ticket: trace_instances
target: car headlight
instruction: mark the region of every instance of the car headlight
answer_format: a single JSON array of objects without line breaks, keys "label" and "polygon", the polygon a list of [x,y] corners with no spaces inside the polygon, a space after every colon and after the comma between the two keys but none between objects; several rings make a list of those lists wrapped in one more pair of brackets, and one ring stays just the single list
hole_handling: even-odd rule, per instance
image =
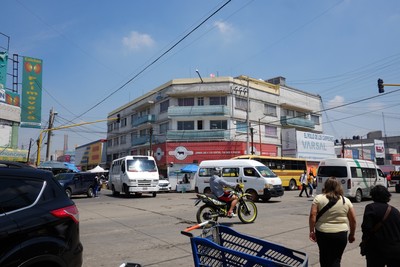
[{"label": "car headlight", "polygon": [[271,184],[267,184],[269,183],[265,184],[265,186],[264,187],[268,189],[274,188],[273,187],[273,185]]}]

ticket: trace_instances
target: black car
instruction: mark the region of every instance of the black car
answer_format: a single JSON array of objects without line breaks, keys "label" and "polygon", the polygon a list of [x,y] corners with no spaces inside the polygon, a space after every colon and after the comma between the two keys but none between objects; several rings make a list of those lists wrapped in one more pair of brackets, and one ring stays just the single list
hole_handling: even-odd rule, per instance
[{"label": "black car", "polygon": [[79,212],[73,201],[69,199],[51,172],[37,169],[21,163],[0,161],[0,266],[6,266],[37,267],[41,266],[68,267],[82,266],[82,253],[83,249],[79,234]]}]

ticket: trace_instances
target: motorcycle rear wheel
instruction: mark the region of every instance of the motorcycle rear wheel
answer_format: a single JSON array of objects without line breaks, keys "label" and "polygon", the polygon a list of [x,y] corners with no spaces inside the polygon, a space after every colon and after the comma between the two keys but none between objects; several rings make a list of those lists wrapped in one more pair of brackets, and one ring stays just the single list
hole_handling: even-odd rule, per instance
[{"label": "motorcycle rear wheel", "polygon": [[247,224],[248,223],[253,223],[257,217],[257,215],[258,213],[256,204],[251,200],[245,199],[239,203],[237,213],[238,211],[238,216],[241,221],[242,222]]},{"label": "motorcycle rear wheel", "polygon": [[196,214],[196,219],[198,223],[201,223],[207,221],[215,221],[215,223],[218,219],[218,213],[216,208],[212,206],[208,205],[202,205],[198,210]]}]

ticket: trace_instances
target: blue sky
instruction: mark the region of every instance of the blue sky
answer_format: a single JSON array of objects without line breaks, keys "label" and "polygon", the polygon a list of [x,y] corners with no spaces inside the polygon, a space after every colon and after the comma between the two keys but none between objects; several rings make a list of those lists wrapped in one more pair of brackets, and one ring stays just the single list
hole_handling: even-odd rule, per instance
[{"label": "blue sky", "polygon": [[[399,87],[386,87],[387,95],[378,95],[377,79],[381,78],[387,83],[400,84],[400,0],[332,0],[328,1],[312,0],[232,0],[157,62],[138,75],[146,67],[228,1],[195,0],[136,0],[98,1],[3,0],[0,32],[10,37],[9,53],[43,59],[43,79],[42,124],[47,126],[50,108],[54,108],[58,112],[54,126],[105,119],[110,111],[172,79],[179,78],[197,77],[196,69],[205,77],[211,74],[219,76],[234,76],[245,75],[256,78],[267,79],[277,76],[284,76],[289,86],[321,95],[325,109],[336,106],[356,102],[350,105],[324,112],[324,133],[333,135],[337,139],[358,135],[363,136],[369,131],[382,130],[387,136],[400,135],[400,96]],[[106,137],[106,126],[104,122],[83,128],[73,128],[54,132],[51,150],[63,148],[64,135],[68,135],[68,149]],[[20,129],[20,145],[28,146],[30,138],[38,139],[39,129]],[[2,51],[7,45],[7,39],[0,34],[0,47]],[[125,83],[136,76],[128,85],[118,90]]]}]

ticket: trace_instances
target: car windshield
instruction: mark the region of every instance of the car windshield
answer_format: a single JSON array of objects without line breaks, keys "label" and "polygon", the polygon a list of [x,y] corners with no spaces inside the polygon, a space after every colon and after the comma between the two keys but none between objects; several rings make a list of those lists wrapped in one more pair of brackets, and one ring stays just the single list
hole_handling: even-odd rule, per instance
[{"label": "car windshield", "polygon": [[127,171],[132,172],[155,172],[157,171],[155,163],[153,160],[141,159],[137,159],[133,160],[128,160],[127,163]]},{"label": "car windshield", "polygon": [[263,177],[277,177],[277,176],[272,170],[265,166],[257,166],[256,168],[260,173]]}]

